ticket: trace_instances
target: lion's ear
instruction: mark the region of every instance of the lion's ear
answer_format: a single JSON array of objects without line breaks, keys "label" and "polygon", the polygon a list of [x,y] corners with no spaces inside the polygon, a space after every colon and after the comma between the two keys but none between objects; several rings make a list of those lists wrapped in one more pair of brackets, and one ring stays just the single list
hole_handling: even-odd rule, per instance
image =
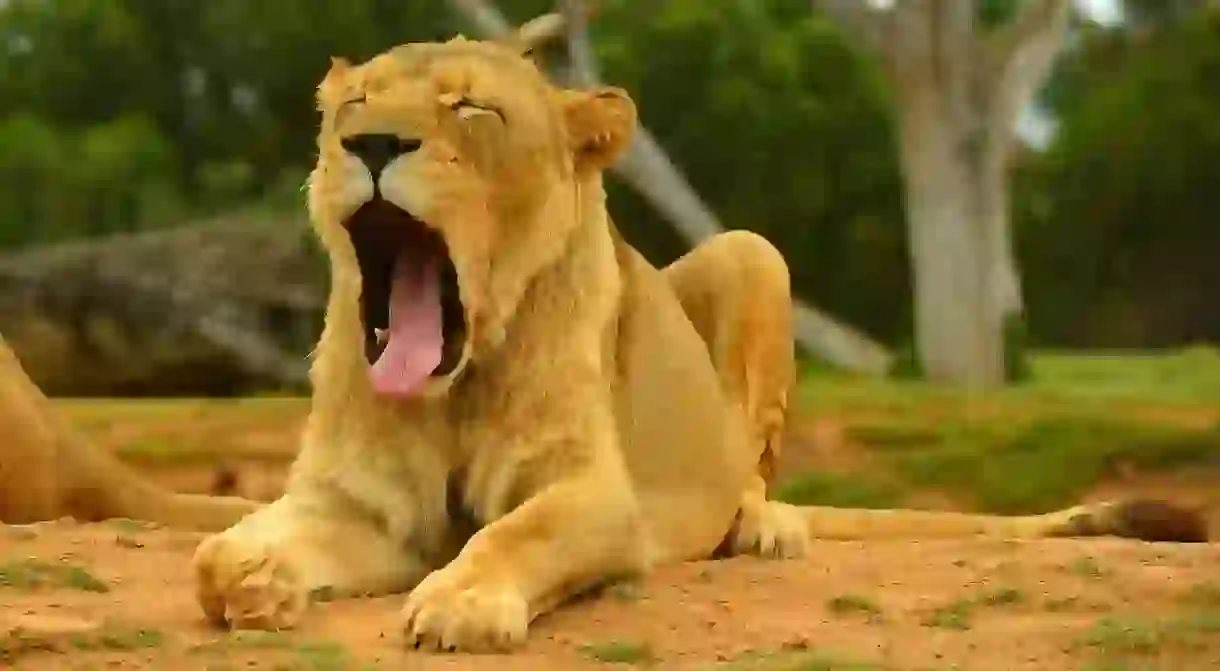
[{"label": "lion's ear", "polygon": [[351,66],[350,61],[340,57],[332,57],[330,67],[318,86],[317,93],[317,101],[321,106],[340,98],[347,87],[345,77]]},{"label": "lion's ear", "polygon": [[613,87],[600,87],[588,90],[568,90],[563,92],[563,104],[564,118],[576,168],[580,170],[602,170],[608,167],[617,159],[630,143],[636,126],[637,110],[632,100],[624,90]]}]

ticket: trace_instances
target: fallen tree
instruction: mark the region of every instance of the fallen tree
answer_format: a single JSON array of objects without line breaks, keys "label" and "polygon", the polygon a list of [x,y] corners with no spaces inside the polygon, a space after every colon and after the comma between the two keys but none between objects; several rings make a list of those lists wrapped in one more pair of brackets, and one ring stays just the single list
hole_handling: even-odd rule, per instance
[{"label": "fallen tree", "polygon": [[254,387],[303,388],[307,379],[307,355],[319,330],[325,297],[325,266],[314,256],[312,239],[304,223],[251,214],[167,230],[128,234],[25,251],[0,257],[0,328],[22,356],[29,373],[48,393],[80,395],[150,395],[239,393]]}]

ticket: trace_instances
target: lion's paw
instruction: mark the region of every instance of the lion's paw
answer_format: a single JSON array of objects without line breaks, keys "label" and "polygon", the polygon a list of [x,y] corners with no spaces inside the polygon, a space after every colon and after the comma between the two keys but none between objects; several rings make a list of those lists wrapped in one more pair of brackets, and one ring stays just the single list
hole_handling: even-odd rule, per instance
[{"label": "lion's paw", "polygon": [[197,599],[207,617],[216,624],[237,629],[255,629],[274,630],[290,628],[297,623],[308,605],[308,595],[292,567],[275,556],[271,549],[260,543],[247,541],[229,531],[208,538],[200,544],[192,561],[196,582]]},{"label": "lion's paw", "polygon": [[734,554],[750,554],[765,558],[784,559],[795,559],[807,556],[811,544],[805,517],[796,506],[773,501],[765,501],[760,505],[743,508],[742,515],[733,543]]},{"label": "lion's paw", "polygon": [[402,628],[407,646],[415,649],[454,652],[501,652],[509,650],[525,641],[529,620],[528,604],[515,590],[475,578],[468,572],[452,566],[432,573],[411,592],[402,611]]}]

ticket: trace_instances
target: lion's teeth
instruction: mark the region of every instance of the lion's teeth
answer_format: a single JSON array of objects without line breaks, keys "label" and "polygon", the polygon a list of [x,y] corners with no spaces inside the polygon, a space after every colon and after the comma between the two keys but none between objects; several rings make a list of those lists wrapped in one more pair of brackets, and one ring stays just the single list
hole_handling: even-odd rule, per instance
[{"label": "lion's teeth", "polygon": [[379,344],[385,344],[388,340],[389,334],[388,329],[374,328],[375,338]]}]

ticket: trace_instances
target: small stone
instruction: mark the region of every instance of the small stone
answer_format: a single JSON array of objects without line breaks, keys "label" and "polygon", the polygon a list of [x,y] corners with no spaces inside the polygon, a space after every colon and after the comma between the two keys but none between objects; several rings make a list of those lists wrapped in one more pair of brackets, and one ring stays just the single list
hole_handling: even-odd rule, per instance
[{"label": "small stone", "polygon": [[144,546],[143,542],[132,536],[124,534],[119,534],[115,539],[117,546],[136,549],[145,547]]}]

